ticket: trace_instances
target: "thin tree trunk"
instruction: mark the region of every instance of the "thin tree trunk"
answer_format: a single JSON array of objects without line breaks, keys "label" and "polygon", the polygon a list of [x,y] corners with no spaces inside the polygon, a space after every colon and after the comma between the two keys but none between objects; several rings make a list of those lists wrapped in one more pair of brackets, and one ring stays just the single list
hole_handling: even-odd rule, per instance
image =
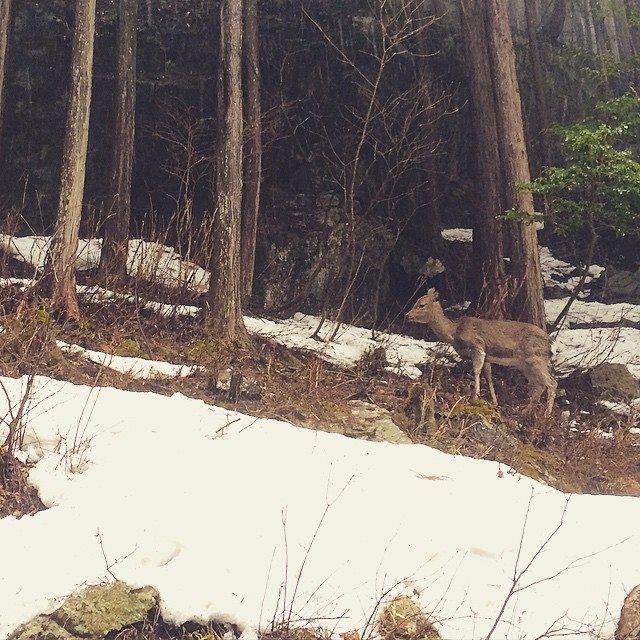
[{"label": "thin tree trunk", "polygon": [[69,319],[78,320],[80,315],[75,286],[75,267],[84,185],[89,125],[96,0],[76,0],[75,20],[72,51],[72,65],[66,131],[61,176],[61,185],[58,211],[50,255],[41,284],[43,292],[51,298],[53,308],[63,313]]},{"label": "thin tree trunk", "polygon": [[122,277],[126,276],[131,204],[131,186],[134,150],[135,126],[137,25],[137,0],[119,0],[118,42],[115,103],[115,119],[112,160],[109,187],[107,216],[104,225],[104,236],[99,271],[100,278],[105,280],[111,277]]},{"label": "thin tree trunk", "polygon": [[[508,18],[506,0],[488,0],[488,31],[490,38],[490,50],[497,110],[498,136],[503,180],[504,198],[507,209],[515,209],[532,216],[534,212],[532,193],[518,186],[531,182],[525,140],[520,95],[516,73],[515,53]],[[510,260],[508,269],[510,293],[509,304],[512,318],[526,321],[544,328],[546,324],[542,291],[542,279],[536,230],[533,224],[511,222],[507,224]]]},{"label": "thin tree trunk", "polygon": [[493,92],[484,7],[484,0],[461,0],[461,19],[468,72],[474,139],[474,153],[476,180],[473,244],[475,291],[478,301],[478,311],[486,317],[503,318],[506,310],[505,275],[502,233],[502,223],[496,216],[506,209],[502,203],[499,148],[495,101]]},{"label": "thin tree trunk", "polygon": [[625,6],[627,21],[629,28],[632,50],[633,55],[640,55],[640,25],[638,21],[640,18],[640,2],[637,0],[625,0]]},{"label": "thin tree trunk", "polygon": [[633,51],[629,25],[627,17],[625,4],[624,0],[612,0],[613,18],[618,41],[618,48],[620,53],[621,59],[627,59],[632,55]]},{"label": "thin tree trunk", "polygon": [[[555,0],[553,6],[551,13],[548,18],[542,26],[540,30],[540,37],[555,44],[559,39],[563,31],[567,12],[567,0]],[[530,5],[533,0],[525,0],[525,11],[531,12],[531,7]],[[527,16],[527,22],[530,20]]]},{"label": "thin tree trunk", "polygon": [[259,217],[262,154],[262,140],[260,82],[258,13],[257,0],[244,0],[243,66],[244,118],[246,128],[244,146],[244,164],[241,236],[241,270],[243,299],[246,303],[251,296],[253,285],[258,215]]},{"label": "thin tree trunk", "polygon": [[2,149],[1,139],[3,128],[5,97],[7,59],[9,34],[10,35],[11,20],[12,0],[1,0],[0,5],[0,153]]},{"label": "thin tree trunk", "polygon": [[542,59],[533,2],[525,2],[525,12],[530,55],[534,94],[537,116],[536,136],[539,136],[540,161],[542,166],[550,166],[551,160],[548,137],[549,117],[546,94],[544,73],[542,67]]},{"label": "thin tree trunk", "polygon": [[242,0],[222,0],[220,20],[220,49],[218,91],[218,134],[215,179],[215,202],[212,254],[210,264],[211,280],[205,304],[205,321],[212,337],[225,342],[243,341],[247,336],[242,316],[242,289],[240,271],[240,248],[242,181],[242,95],[241,72],[242,40]]},{"label": "thin tree trunk", "polygon": [[[416,35],[416,49],[417,55],[414,60],[416,79],[421,89],[419,93],[420,109],[424,121],[422,125],[426,136],[435,139],[439,136],[438,125],[428,121],[434,104],[432,93],[433,79],[429,64],[430,54],[434,54],[429,47],[427,30],[425,26],[430,19],[427,6],[422,2],[410,13]],[[438,164],[435,153],[428,153],[421,163],[426,185],[421,187],[419,197],[421,201],[420,209],[424,223],[424,246],[431,255],[439,255],[442,242],[441,232],[442,228],[440,205],[441,192],[438,177]]]}]

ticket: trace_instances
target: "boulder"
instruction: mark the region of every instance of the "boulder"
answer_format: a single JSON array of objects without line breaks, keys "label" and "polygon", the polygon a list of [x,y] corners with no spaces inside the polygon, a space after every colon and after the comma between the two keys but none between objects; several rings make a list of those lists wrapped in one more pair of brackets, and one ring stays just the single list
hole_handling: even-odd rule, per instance
[{"label": "boulder", "polygon": [[411,438],[393,421],[390,411],[372,403],[361,400],[352,400],[348,403],[351,415],[346,421],[344,432],[346,435],[379,442],[403,443],[412,444]]},{"label": "boulder", "polygon": [[627,400],[632,400],[640,396],[640,384],[631,374],[626,365],[618,363],[603,363],[591,369],[588,373],[588,377],[591,383],[592,387],[600,392],[604,399]]},{"label": "boulder", "polygon": [[615,267],[607,267],[607,276],[603,294],[607,302],[628,302],[634,304],[640,304],[640,268],[634,272],[616,269]]},{"label": "boulder", "polygon": [[615,640],[640,640],[640,585],[638,585],[628,594],[624,601],[622,608],[619,622],[615,635]]}]

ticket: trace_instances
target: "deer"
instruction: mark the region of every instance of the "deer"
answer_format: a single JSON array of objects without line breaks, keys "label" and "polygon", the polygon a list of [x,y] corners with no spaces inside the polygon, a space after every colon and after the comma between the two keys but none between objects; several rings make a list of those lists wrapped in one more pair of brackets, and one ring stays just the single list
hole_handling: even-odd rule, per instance
[{"label": "deer", "polygon": [[557,382],[553,376],[551,360],[551,338],[544,330],[530,323],[507,320],[483,319],[475,317],[464,317],[453,321],[446,316],[438,299],[437,291],[433,288],[418,300],[406,316],[409,321],[428,325],[439,339],[451,345],[462,358],[471,360],[474,374],[474,399],[480,396],[480,372],[484,372],[493,405],[498,405],[492,379],[491,364],[513,367],[523,373],[530,385],[530,401],[527,409],[531,410],[547,391],[546,417],[551,414],[557,390]]}]

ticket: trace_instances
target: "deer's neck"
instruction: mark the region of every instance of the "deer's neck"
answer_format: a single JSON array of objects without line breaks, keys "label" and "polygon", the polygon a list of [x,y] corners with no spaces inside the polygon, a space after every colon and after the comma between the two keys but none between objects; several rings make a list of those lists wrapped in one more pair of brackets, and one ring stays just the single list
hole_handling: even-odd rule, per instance
[{"label": "deer's neck", "polygon": [[430,326],[438,338],[442,341],[452,344],[454,340],[454,334],[456,323],[448,318],[446,316],[440,305],[437,305],[434,311],[433,319]]}]

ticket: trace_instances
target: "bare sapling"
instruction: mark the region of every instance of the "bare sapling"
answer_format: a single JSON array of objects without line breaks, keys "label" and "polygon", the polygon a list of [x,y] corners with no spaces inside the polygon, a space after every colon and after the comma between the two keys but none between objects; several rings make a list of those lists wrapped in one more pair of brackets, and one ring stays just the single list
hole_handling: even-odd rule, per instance
[{"label": "bare sapling", "polygon": [[545,415],[551,414],[556,393],[557,383],[552,374],[551,353],[551,338],[544,330],[530,323],[505,320],[489,320],[472,317],[465,317],[455,320],[447,318],[438,300],[437,292],[432,288],[416,302],[414,306],[406,315],[407,319],[413,322],[427,324],[434,332],[439,339],[452,345],[460,356],[472,361],[474,376],[474,399],[480,395],[480,372],[483,371],[487,381],[493,404],[498,405],[492,380],[491,363],[515,368],[525,375],[530,386],[530,399],[528,407],[531,410],[547,390],[547,402]]}]

